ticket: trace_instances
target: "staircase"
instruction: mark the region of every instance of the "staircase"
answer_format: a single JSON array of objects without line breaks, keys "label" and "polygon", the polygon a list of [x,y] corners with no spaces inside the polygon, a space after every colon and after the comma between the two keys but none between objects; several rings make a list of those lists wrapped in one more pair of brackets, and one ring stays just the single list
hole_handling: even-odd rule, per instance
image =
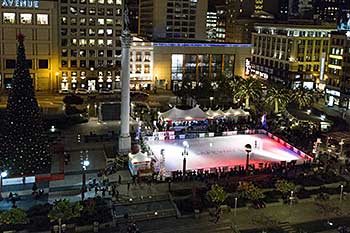
[{"label": "staircase", "polygon": [[297,231],[288,223],[290,222],[281,222],[280,221],[279,226],[283,231],[283,232],[292,233],[297,233]]}]

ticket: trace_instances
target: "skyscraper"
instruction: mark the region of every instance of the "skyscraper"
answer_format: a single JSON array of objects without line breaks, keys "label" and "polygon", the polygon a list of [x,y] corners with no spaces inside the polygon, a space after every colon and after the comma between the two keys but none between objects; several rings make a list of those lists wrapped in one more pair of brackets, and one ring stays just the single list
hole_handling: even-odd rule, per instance
[{"label": "skyscraper", "polygon": [[167,38],[191,39],[204,40],[207,38],[206,33],[206,16],[208,5],[208,0],[185,0],[181,1],[169,0],[140,0],[139,7],[139,20],[140,24],[139,29],[139,34],[150,37],[154,39]]}]

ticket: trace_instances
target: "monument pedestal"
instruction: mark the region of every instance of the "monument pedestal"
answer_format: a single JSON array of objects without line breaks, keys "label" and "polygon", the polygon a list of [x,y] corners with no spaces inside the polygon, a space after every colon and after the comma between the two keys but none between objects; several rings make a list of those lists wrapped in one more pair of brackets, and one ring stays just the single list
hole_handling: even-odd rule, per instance
[{"label": "monument pedestal", "polygon": [[119,152],[122,153],[126,154],[129,153],[129,152],[131,148],[131,137],[129,136],[121,136],[120,135],[118,144],[119,146]]}]

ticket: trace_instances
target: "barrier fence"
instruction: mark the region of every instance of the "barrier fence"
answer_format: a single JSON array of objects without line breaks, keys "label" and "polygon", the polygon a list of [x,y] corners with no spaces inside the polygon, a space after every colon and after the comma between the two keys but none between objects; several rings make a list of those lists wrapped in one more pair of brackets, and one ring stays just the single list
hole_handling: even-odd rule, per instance
[{"label": "barrier fence", "polygon": [[258,134],[262,134],[266,135],[270,138],[297,154],[302,158],[306,160],[313,160],[313,157],[309,155],[301,150],[288,143],[282,139],[262,129],[246,129],[248,130],[238,131],[227,131],[217,134],[213,132],[199,133],[192,133],[175,135],[175,131],[172,131],[154,132],[152,136],[146,136],[145,139],[147,141],[155,141],[174,140],[178,139],[180,140],[198,138],[204,138],[218,136],[226,136],[241,135]]}]

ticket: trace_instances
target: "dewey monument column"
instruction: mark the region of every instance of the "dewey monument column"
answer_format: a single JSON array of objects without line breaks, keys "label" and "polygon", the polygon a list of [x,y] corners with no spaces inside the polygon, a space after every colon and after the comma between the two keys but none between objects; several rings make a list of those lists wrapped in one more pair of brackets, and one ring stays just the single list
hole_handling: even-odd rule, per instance
[{"label": "dewey monument column", "polygon": [[122,84],[121,89],[122,87],[121,94],[121,116],[120,114],[121,122],[121,129],[119,139],[119,152],[126,153],[130,150],[131,146],[131,140],[129,130],[130,105],[130,45],[132,41],[132,37],[130,35],[129,26],[128,9],[124,0],[123,29],[121,35],[122,56],[121,65],[121,80]]}]

